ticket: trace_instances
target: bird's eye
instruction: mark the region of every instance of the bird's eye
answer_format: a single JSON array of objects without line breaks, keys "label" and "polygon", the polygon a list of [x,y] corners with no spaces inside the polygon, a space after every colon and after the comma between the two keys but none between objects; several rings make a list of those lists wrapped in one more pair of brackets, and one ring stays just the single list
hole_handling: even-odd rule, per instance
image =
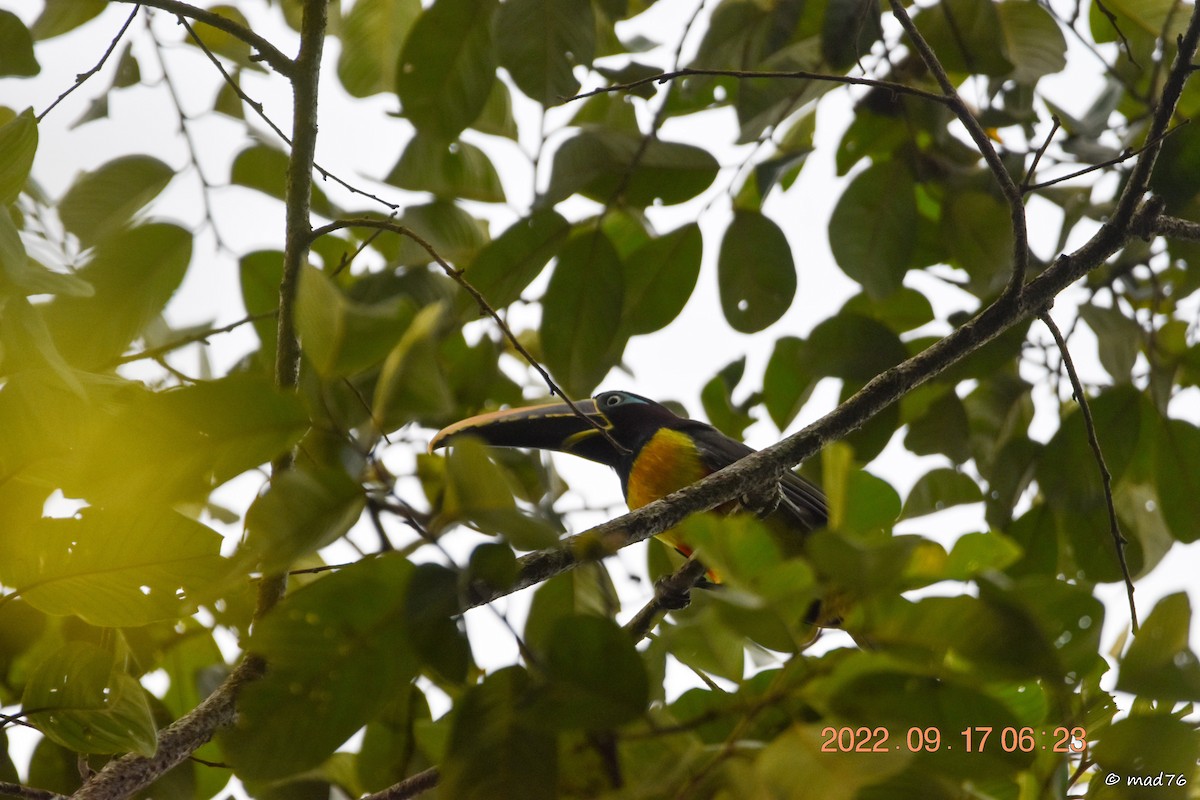
[{"label": "bird's eye", "polygon": [[612,395],[605,399],[605,404],[610,407],[620,404],[621,400],[620,396],[616,395]]}]

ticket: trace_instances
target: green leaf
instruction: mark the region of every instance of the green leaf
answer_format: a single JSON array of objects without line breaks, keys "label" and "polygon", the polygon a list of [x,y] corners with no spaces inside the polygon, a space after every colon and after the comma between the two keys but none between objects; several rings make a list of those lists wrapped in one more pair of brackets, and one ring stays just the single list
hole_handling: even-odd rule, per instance
[{"label": "green leaf", "polygon": [[1113,28],[1113,24],[1098,8],[1096,3],[1090,4],[1089,13],[1091,31],[1096,44],[1120,41],[1122,33],[1125,37],[1157,38],[1164,34],[1164,30],[1175,9],[1174,3],[1168,0],[1105,0],[1104,5],[1116,18],[1116,24],[1121,32]]},{"label": "green leaf", "polygon": [[965,474],[949,468],[941,468],[932,470],[921,477],[913,487],[905,503],[900,518],[907,519],[934,513],[957,505],[981,502],[983,498],[981,490],[974,480]]},{"label": "green leaf", "polygon": [[928,298],[919,291],[903,286],[885,298],[874,298],[866,292],[861,292],[848,300],[843,306],[842,311],[873,318],[883,323],[899,334],[918,328],[934,319],[933,309]]},{"label": "green leaf", "polygon": [[[960,731],[978,726],[989,726],[998,732],[1006,728],[1019,728],[1020,724],[1013,712],[997,699],[966,682],[949,677],[940,679],[899,669],[886,661],[884,656],[864,653],[842,662],[831,678],[833,685],[828,698],[830,709],[849,724],[882,726],[896,734],[914,727],[923,728],[933,727],[960,740]],[[961,779],[977,780],[1008,775],[1032,765],[1034,754],[987,747],[971,752],[962,747],[953,746],[916,754],[914,760],[931,771]]]},{"label": "green leaf", "polygon": [[361,726],[378,715],[384,702],[403,690],[417,670],[408,642],[403,616],[413,565],[398,555],[390,554],[356,563],[293,592],[256,624],[249,646],[272,666],[265,677],[247,686],[240,694],[237,723],[218,737],[225,758],[242,779],[261,780],[281,777],[317,766]]},{"label": "green leaf", "polygon": [[956,541],[946,561],[944,568],[945,577],[956,580],[968,580],[987,570],[1001,570],[1014,563],[1022,556],[1022,550],[1012,539],[996,532],[969,533],[962,536]]},{"label": "green leaf", "polygon": [[466,268],[465,277],[496,309],[503,308],[519,298],[521,293],[556,253],[570,231],[570,224],[551,207],[533,212],[530,216],[518,221],[482,249]]},{"label": "green leaf", "polygon": [[539,689],[523,716],[553,730],[580,728],[599,730],[618,726],[641,715],[649,699],[646,673],[630,636],[611,620],[591,615],[568,615],[556,622],[546,645],[542,663],[546,685]]},{"label": "green leaf", "polygon": [[0,207],[16,201],[29,175],[38,143],[38,127],[32,109],[27,109],[20,114],[10,119],[0,127]]},{"label": "green leaf", "polygon": [[191,257],[192,237],[184,228],[164,223],[150,223],[112,234],[97,245],[88,264],[75,274],[95,288],[93,297],[59,297],[44,307],[44,316],[60,350],[68,361],[85,368],[97,368],[110,365],[159,315],[181,282]]},{"label": "green leaf", "polygon": [[129,155],[112,160],[93,171],[84,173],[77,178],[59,204],[59,210],[64,226],[78,237],[82,246],[90,247],[109,235],[125,227],[139,211],[165,188],[176,172],[171,167],[155,158],[145,155]]},{"label": "green leaf", "polygon": [[460,606],[461,596],[458,571],[435,564],[419,564],[410,578],[404,606],[404,620],[413,652],[424,667],[431,669],[438,680],[461,684],[466,681],[471,664],[470,646],[465,632],[454,619],[461,614]]},{"label": "green leaf", "polygon": [[381,92],[393,91],[400,43],[404,41],[421,11],[420,0],[358,0],[343,17],[340,34],[342,45],[337,67],[337,74],[347,92],[354,97],[362,98]]},{"label": "green leaf", "polygon": [[590,66],[595,52],[596,23],[589,0],[510,0],[501,5],[496,12],[494,24],[496,46],[500,65],[508,71],[514,82],[526,95],[547,107],[557,105],[577,93],[580,85],[573,72],[575,66]]},{"label": "green leaf", "polygon": [[215,531],[174,511],[150,506],[116,511],[92,508],[66,519],[44,519],[27,528],[9,529],[0,544],[3,583],[16,588],[30,605],[51,615],[75,615],[94,625],[105,627],[131,627],[186,616],[230,574],[230,563],[219,555],[222,538]]},{"label": "green leaf", "polygon": [[1013,246],[1012,230],[1007,206],[994,196],[982,192],[968,191],[950,195],[944,203],[939,232],[951,253],[955,264],[966,270],[971,280],[971,292],[983,298],[1003,288],[1011,273]]},{"label": "green leaf", "polygon": [[1007,57],[1015,66],[1011,77],[1019,82],[1031,84],[1043,76],[1059,72],[1066,67],[1066,43],[1063,33],[1049,12],[1037,4],[1020,0],[1009,0],[995,4]]},{"label": "green leaf", "polygon": [[910,421],[908,431],[905,437],[905,446],[913,453],[919,455],[944,454],[959,465],[971,457],[969,434],[970,430],[965,408],[952,387],[940,394],[919,417]]},{"label": "green leaf", "polygon": [[478,147],[462,141],[447,141],[436,136],[419,132],[408,143],[398,162],[386,179],[387,183],[404,189],[429,192],[442,199],[459,198],[484,202],[505,202],[504,192],[497,172],[486,154]]},{"label": "green leaf", "polygon": [[673,624],[662,622],[657,630],[669,653],[686,666],[732,681],[742,681],[745,665],[745,637],[722,624],[713,605],[707,604],[696,610],[690,610],[685,616],[678,613],[671,615],[676,619]]},{"label": "green leaf", "polygon": [[742,333],[757,332],[778,321],[791,305],[797,286],[796,270],[786,236],[775,222],[759,212],[738,210],[723,236],[718,257],[718,278],[722,309],[731,327]]},{"label": "green leaf", "polygon": [[587,397],[617,362],[624,345],[616,323],[621,317],[624,292],[623,265],[609,238],[601,231],[582,231],[571,237],[563,248],[543,299],[543,315],[540,332],[545,364],[570,396]]},{"label": "green leaf", "polygon": [[[1144,711],[1114,722],[1103,734],[1101,739],[1089,748],[1089,754],[1102,771],[1119,776],[1144,776],[1151,779],[1168,774],[1187,777],[1190,782],[1194,780],[1197,760],[1200,760],[1200,733],[1192,722],[1164,712],[1150,713]],[[1164,779],[1163,786],[1154,786],[1143,794],[1111,795],[1144,798],[1154,797],[1175,800],[1184,800],[1193,787],[1180,785],[1176,779],[1175,786],[1167,787]],[[1097,792],[1097,797],[1106,796]]]},{"label": "green leaf", "polygon": [[[442,260],[457,265],[468,263],[487,243],[486,225],[452,202],[438,200],[431,203],[408,207],[399,222],[424,239]],[[413,266],[433,263],[435,259],[424,246],[409,237],[402,237],[396,261],[399,266]]]},{"label": "green leaf", "polygon": [[279,251],[255,251],[242,256],[239,262],[239,281],[243,305],[249,315],[268,315],[252,323],[261,343],[260,361],[273,372],[277,334],[277,320],[274,315],[279,303],[279,288],[283,272],[283,253]]},{"label": "green leaf", "polygon": [[443,314],[442,306],[439,302],[421,309],[383,362],[371,407],[373,420],[386,431],[395,429],[415,418],[440,419],[445,410],[454,406],[454,399],[438,356],[438,330]]},{"label": "green leaf", "polygon": [[1102,307],[1088,303],[1079,306],[1079,314],[1095,334],[1098,340],[1097,352],[1102,365],[1115,383],[1128,383],[1132,378],[1132,374],[1145,334],[1136,319],[1126,316],[1118,309]]},{"label": "green leaf", "polygon": [[836,71],[848,70],[862,56],[870,52],[872,46],[882,35],[879,4],[870,0],[830,0],[826,9],[821,38],[823,58]]},{"label": "green leaf", "polygon": [[811,394],[815,384],[814,377],[807,368],[807,345],[802,339],[786,335],[777,341],[766,368],[763,380],[763,402],[775,425],[782,431],[792,422]]},{"label": "green leaf", "polygon": [[643,148],[642,135],[607,129],[586,129],[562,144],[555,153],[550,183],[543,201],[552,205],[577,193],[601,203],[610,203],[619,194],[626,205],[637,208],[653,205],[671,205],[684,202],[698,195],[711,185],[719,169],[719,164],[707,150],[690,145],[653,139]]},{"label": "green leaf", "polygon": [[503,81],[495,81],[488,96],[483,109],[479,116],[472,124],[472,128],[479,132],[507,138],[517,142],[518,134],[516,122],[513,114],[511,96],[507,86]]},{"label": "green leaf", "polygon": [[[52,271],[29,258],[8,208],[0,208],[0,285],[6,292],[16,289],[13,293],[25,296],[40,294],[58,294],[76,297],[89,297],[95,292],[90,284],[73,274]],[[31,317],[37,317],[40,324],[40,315],[33,313]]]},{"label": "green leaf", "polygon": [[[1037,465],[1036,477],[1047,502],[1055,508],[1075,512],[1098,508],[1104,505],[1104,491],[1097,463],[1089,443],[1082,413],[1076,409],[1063,420],[1062,424],[1043,452]],[[1132,385],[1110,389],[1089,401],[1099,443],[1114,484],[1120,480],[1133,458],[1141,436],[1142,421],[1147,401]],[[1077,520],[1072,527],[1080,527]]]},{"label": "green leaf", "polygon": [[371,306],[356,303],[345,296],[325,273],[313,267],[304,267],[301,272],[297,296],[296,325],[306,355],[319,374],[325,377],[352,375],[382,362],[403,336],[415,316],[414,304],[405,298],[382,302]]},{"label": "green leaf", "polygon": [[992,0],[942,0],[937,5],[924,9],[914,17],[919,31],[933,50],[946,70],[953,73],[980,74],[998,77],[1008,75],[1014,68],[1002,49],[1002,39],[996,34],[1000,29],[1000,16]]},{"label": "green leaf", "polygon": [[906,748],[892,750],[881,753],[829,752],[824,749],[828,738],[827,726],[815,724],[794,724],[767,743],[759,753],[753,767],[753,774],[771,797],[819,797],[823,800],[852,800],[866,796],[872,786],[903,769],[913,756]]},{"label": "green leaf", "polygon": [[116,407],[99,421],[75,447],[70,471],[62,486],[68,495],[110,505],[138,505],[156,497],[165,503],[203,500],[215,487],[288,451],[310,425],[308,413],[298,395],[279,391],[265,375],[235,373],[227,377],[161,392],[148,392],[137,386],[125,387],[119,398],[105,398],[105,402]]},{"label": "green leaf", "polygon": [[[256,190],[282,201],[286,199],[287,172],[289,167],[288,155],[281,150],[263,144],[255,144],[247,147],[237,155],[231,167],[230,182]],[[331,218],[337,215],[320,187],[314,186],[312,190],[312,210],[319,215]]]},{"label": "green leaf", "polygon": [[481,115],[495,81],[496,66],[491,33],[492,15],[498,0],[439,0],[418,17],[405,41],[397,67],[396,88],[405,115],[419,130],[434,134],[444,139],[453,139]]},{"label": "green leaf", "polygon": [[446,460],[446,489],[439,518],[435,522],[435,528],[440,528],[449,521],[470,521],[486,533],[503,536],[517,549],[534,550],[551,546],[558,541],[558,532],[546,522],[522,513],[516,506],[513,489],[503,471],[488,459],[484,445],[467,437],[452,448]]},{"label": "green leaf", "polygon": [[624,334],[629,336],[651,333],[664,327],[677,317],[686,305],[696,284],[700,270],[703,244],[699,225],[689,223],[669,233],[651,240],[637,249],[624,260],[624,278],[625,286],[621,328]]},{"label": "green leaf", "polygon": [[1158,489],[1158,501],[1164,518],[1174,537],[1182,542],[1193,542],[1200,538],[1200,526],[1196,525],[1200,517],[1200,493],[1195,490],[1200,484],[1200,429],[1184,420],[1171,419],[1163,421],[1156,442],[1154,472]]},{"label": "green leaf", "polygon": [[16,14],[6,10],[0,10],[0,75],[30,76],[37,75],[40,71],[40,66],[36,59],[33,48],[33,40],[30,32]]},{"label": "green leaf", "polygon": [[907,357],[907,350],[897,335],[888,328],[873,319],[843,312],[823,321],[812,332],[808,341],[809,365],[815,375],[835,377],[856,385],[866,383],[881,372],[902,361]]},{"label": "green leaf", "polygon": [[136,680],[117,667],[112,654],[90,643],[78,641],[66,644],[42,660],[26,685],[22,703],[30,711],[28,720],[42,730],[48,738],[75,752],[101,754],[131,752],[148,757],[154,754],[157,744],[157,732],[144,691]]},{"label": "green leaf", "polygon": [[445,759],[440,768],[441,778],[438,793],[461,800],[553,800],[557,795],[558,763],[555,737],[526,723],[520,710],[533,693],[529,676],[523,668],[513,666],[500,669],[487,676],[482,683],[469,689],[456,703]]},{"label": "green leaf", "polygon": [[318,550],[344,536],[360,517],[366,502],[363,487],[341,469],[314,465],[295,468],[275,475],[264,493],[260,494],[251,505],[246,515],[246,545],[259,559],[265,572],[272,573],[287,569],[299,557]]},{"label": "green leaf", "polygon": [[43,10],[30,28],[34,38],[40,41],[54,37],[70,31],[97,16],[107,7],[107,0],[45,0]]},{"label": "green leaf", "polygon": [[900,288],[902,279],[912,260],[915,244],[913,232],[917,227],[918,217],[913,176],[905,165],[897,160],[874,164],[856,176],[840,198],[832,214],[829,225],[830,247],[839,266],[849,277],[863,285],[869,295],[880,301]]},{"label": "green leaf", "polygon": [[[251,45],[240,38],[230,33],[197,20],[192,26],[196,36],[211,51],[230,59],[244,68],[262,69],[260,65],[251,59]],[[219,4],[208,7],[208,11],[229,20],[245,29],[253,29],[246,17],[237,7],[231,4]],[[199,47],[191,35],[184,35],[184,42],[193,47]]]},{"label": "green leaf", "polygon": [[1144,621],[1128,651],[1122,659],[1116,688],[1146,698],[1150,698],[1171,703],[1200,701],[1200,662],[1188,645],[1191,616],[1190,602],[1186,593],[1180,592],[1162,598]]}]

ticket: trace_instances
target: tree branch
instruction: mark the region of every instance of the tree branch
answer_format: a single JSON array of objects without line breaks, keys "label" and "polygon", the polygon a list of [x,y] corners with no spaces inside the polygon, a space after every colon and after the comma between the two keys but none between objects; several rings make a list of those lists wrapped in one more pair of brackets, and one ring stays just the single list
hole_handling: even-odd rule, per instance
[{"label": "tree branch", "polygon": [[360,800],[408,800],[437,786],[440,780],[440,772],[436,766],[429,768],[383,790],[365,796]]},{"label": "tree branch", "polygon": [[68,800],[65,796],[51,791],[30,787],[15,783],[0,781],[0,797],[13,797],[25,800]]},{"label": "tree branch", "polygon": [[654,597],[623,627],[635,642],[645,638],[657,623],[659,615],[668,611],[687,607],[690,601],[690,593],[700,579],[704,576],[706,569],[700,561],[691,557],[675,572],[656,581]]},{"label": "tree branch", "polygon": [[299,66],[267,40],[233,20],[207,10],[176,0],[114,0],[115,2],[134,3],[144,6],[156,8],[189,18],[223,31],[244,42],[258,51],[258,59],[264,61],[280,74],[291,79]]},{"label": "tree branch", "polygon": [[101,70],[132,23],[141,8],[135,7],[112,41],[107,49],[96,64],[88,70],[77,75],[73,84],[59,95],[55,100],[36,117],[39,123],[59,104],[68,96],[76,90],[87,80]]},{"label": "tree branch", "polygon": [[217,729],[230,725],[233,721],[236,698],[244,685],[261,677],[265,669],[263,659],[248,655],[218,688],[193,710],[160,732],[156,752],[150,757],[128,754],[112,760],[96,773],[72,796],[72,800],[114,800],[131,796],[183,761],[209,740]]},{"label": "tree branch", "polygon": [[483,586],[465,607],[474,607],[549,579],[584,561],[596,560],[680,524],[689,515],[714,508],[779,479],[783,472],[817,453],[827,443],[844,437],[906,394],[955,365],[1010,328],[1047,308],[1058,294],[1105,261],[1129,240],[1139,225],[1149,224],[1138,214],[1120,230],[1107,223],[1090,240],[1072,254],[1065,255],[1029,283],[1018,296],[1004,295],[954,332],[914,356],[880,374],[827,415],[793,435],[668,496],[564,540],[560,547],[528,554],[519,559],[520,570],[514,585],[501,590]]},{"label": "tree branch", "polygon": [[1127,541],[1121,532],[1112,492],[1112,476],[1106,464],[1096,431],[1089,404],[1065,340],[1060,330],[1048,312],[1044,312],[1038,316],[1053,336],[1069,378],[1075,398],[1081,409],[1089,442],[1099,470],[1107,506],[1111,534],[1126,586],[1131,618],[1132,629],[1135,635],[1139,629],[1134,594],[1135,590],[1125,555]]}]

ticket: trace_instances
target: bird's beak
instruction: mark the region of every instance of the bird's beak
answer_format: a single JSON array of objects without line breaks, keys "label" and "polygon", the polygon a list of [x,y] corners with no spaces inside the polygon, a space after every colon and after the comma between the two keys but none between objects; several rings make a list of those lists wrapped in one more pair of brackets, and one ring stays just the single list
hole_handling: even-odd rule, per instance
[{"label": "bird's beak", "polygon": [[611,430],[612,424],[597,408],[594,400],[588,399],[575,404],[584,416],[578,414],[566,403],[544,405],[486,413],[457,422],[439,431],[429,443],[430,452],[452,443],[455,438],[471,435],[492,446],[545,449],[569,453],[613,466],[617,457],[616,451],[595,426]]}]

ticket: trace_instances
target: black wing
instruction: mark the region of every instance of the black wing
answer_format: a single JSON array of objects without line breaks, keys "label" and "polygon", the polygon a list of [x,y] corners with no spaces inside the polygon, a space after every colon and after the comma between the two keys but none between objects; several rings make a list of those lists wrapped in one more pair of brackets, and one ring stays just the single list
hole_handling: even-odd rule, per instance
[{"label": "black wing", "polygon": [[[803,533],[827,526],[828,510],[825,496],[819,488],[801,476],[789,471],[785,473],[781,483],[782,497],[780,506],[775,513],[784,515],[791,524]],[[695,421],[689,421],[681,430],[692,436],[697,445],[701,459],[714,472],[757,451],[752,448],[727,436],[711,426]]]}]

